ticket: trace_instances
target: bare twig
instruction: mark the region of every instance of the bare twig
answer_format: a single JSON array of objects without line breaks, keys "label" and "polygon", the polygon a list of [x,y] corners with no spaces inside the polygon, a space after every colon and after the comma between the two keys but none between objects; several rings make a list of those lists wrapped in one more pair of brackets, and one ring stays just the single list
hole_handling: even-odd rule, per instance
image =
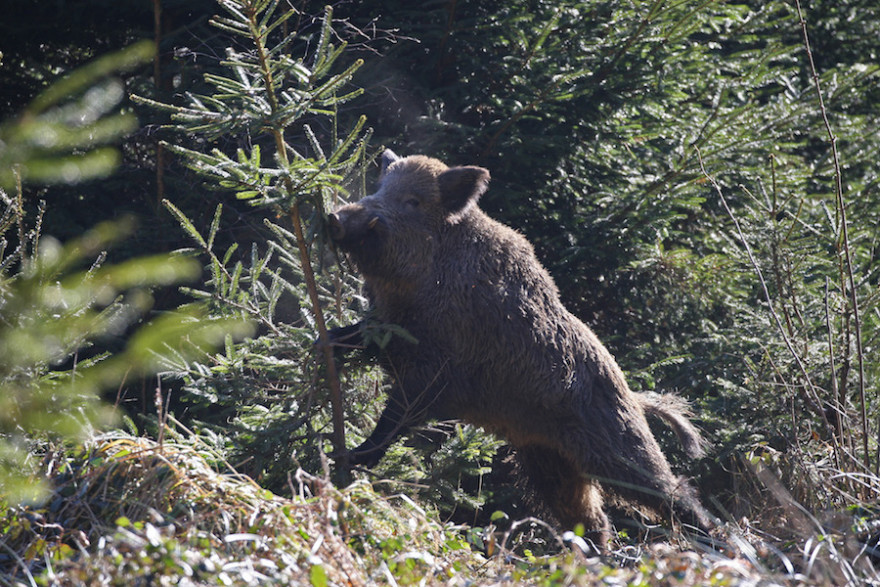
[{"label": "bare twig", "polygon": [[158,439],[157,437],[158,451],[161,453],[164,449],[164,440],[167,421],[167,406],[163,399],[161,385],[162,381],[161,376],[157,376],[157,386],[155,390],[155,403],[157,411],[158,425]]},{"label": "bare twig", "polygon": [[23,203],[23,191],[20,166],[16,165],[13,171],[16,185],[16,208],[15,212],[18,231],[19,245],[21,251],[20,256],[22,262],[26,261],[25,238],[25,228],[24,219],[25,213]]},{"label": "bare twig", "polygon": [[[28,586],[37,587],[37,584],[31,572],[27,563],[11,548],[4,541],[0,541],[0,545],[16,562],[23,572],[28,581]],[[4,584],[15,585],[13,584],[19,584],[10,582],[8,584],[4,578]]]}]

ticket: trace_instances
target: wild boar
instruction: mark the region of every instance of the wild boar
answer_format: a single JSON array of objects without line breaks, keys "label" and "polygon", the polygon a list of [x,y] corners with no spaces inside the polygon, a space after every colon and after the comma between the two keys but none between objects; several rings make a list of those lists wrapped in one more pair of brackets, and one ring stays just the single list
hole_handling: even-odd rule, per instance
[{"label": "wild boar", "polygon": [[[674,429],[691,457],[702,455],[702,439],[683,413],[682,402],[673,396],[631,392],[617,363],[593,332],[564,307],[553,279],[538,260],[529,242],[521,234],[487,216],[476,203],[489,186],[489,171],[477,166],[449,167],[437,159],[419,155],[401,158],[386,150],[378,191],[329,215],[329,234],[340,250],[348,254],[362,275],[378,321],[402,326],[412,337],[393,337],[386,349],[385,368],[393,380],[387,404],[372,434],[350,454],[354,463],[373,466],[397,436],[426,419],[457,419],[478,425],[505,438],[515,447],[522,470],[531,477],[531,486],[545,499],[561,525],[569,527],[582,522],[602,547],[608,543],[610,527],[603,505],[603,490],[667,514],[672,512],[707,530],[714,524],[688,483],[673,474],[646,421],[646,413],[661,416]],[[331,332],[333,341],[362,344],[360,323]]]}]

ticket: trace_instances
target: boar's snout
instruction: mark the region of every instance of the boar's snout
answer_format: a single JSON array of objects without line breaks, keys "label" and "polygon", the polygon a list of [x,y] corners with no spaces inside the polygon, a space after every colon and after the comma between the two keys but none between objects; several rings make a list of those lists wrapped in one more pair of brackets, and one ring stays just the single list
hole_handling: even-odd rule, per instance
[{"label": "boar's snout", "polygon": [[341,241],[345,236],[345,228],[340,217],[337,213],[331,213],[328,218],[329,226],[329,231],[331,239],[335,241]]},{"label": "boar's snout", "polygon": [[349,204],[338,209],[328,216],[329,233],[332,240],[343,247],[347,244],[351,245],[360,242],[371,233],[379,222],[379,216],[359,204]]}]

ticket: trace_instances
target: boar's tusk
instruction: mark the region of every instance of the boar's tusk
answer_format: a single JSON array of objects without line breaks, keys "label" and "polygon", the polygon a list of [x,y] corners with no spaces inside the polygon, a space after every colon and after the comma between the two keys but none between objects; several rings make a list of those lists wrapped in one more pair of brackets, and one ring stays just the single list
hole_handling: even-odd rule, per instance
[{"label": "boar's tusk", "polygon": [[368,222],[367,227],[369,229],[373,229],[376,225],[378,223],[379,219],[378,217],[374,217]]}]

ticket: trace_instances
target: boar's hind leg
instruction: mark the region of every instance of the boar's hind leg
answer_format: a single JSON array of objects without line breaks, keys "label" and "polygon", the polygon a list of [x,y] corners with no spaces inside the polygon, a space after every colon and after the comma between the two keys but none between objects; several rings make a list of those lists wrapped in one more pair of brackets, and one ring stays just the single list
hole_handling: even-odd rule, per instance
[{"label": "boar's hind leg", "polygon": [[548,508],[558,525],[564,529],[573,529],[578,523],[583,524],[587,532],[586,537],[592,540],[597,548],[601,552],[606,550],[610,539],[610,523],[603,509],[603,498],[601,490],[597,482],[586,478],[573,464],[571,460],[554,449],[541,446],[532,445],[516,448],[516,459],[525,487],[527,505],[539,515],[543,513],[544,507]]},{"label": "boar's hind leg", "polygon": [[612,452],[597,474],[608,479],[607,488],[626,499],[643,504],[655,511],[676,515],[681,521],[708,531],[714,526],[712,518],[700,503],[692,486],[684,479],[673,474],[668,463],[646,425],[643,435],[633,434],[618,444],[618,450]]}]

